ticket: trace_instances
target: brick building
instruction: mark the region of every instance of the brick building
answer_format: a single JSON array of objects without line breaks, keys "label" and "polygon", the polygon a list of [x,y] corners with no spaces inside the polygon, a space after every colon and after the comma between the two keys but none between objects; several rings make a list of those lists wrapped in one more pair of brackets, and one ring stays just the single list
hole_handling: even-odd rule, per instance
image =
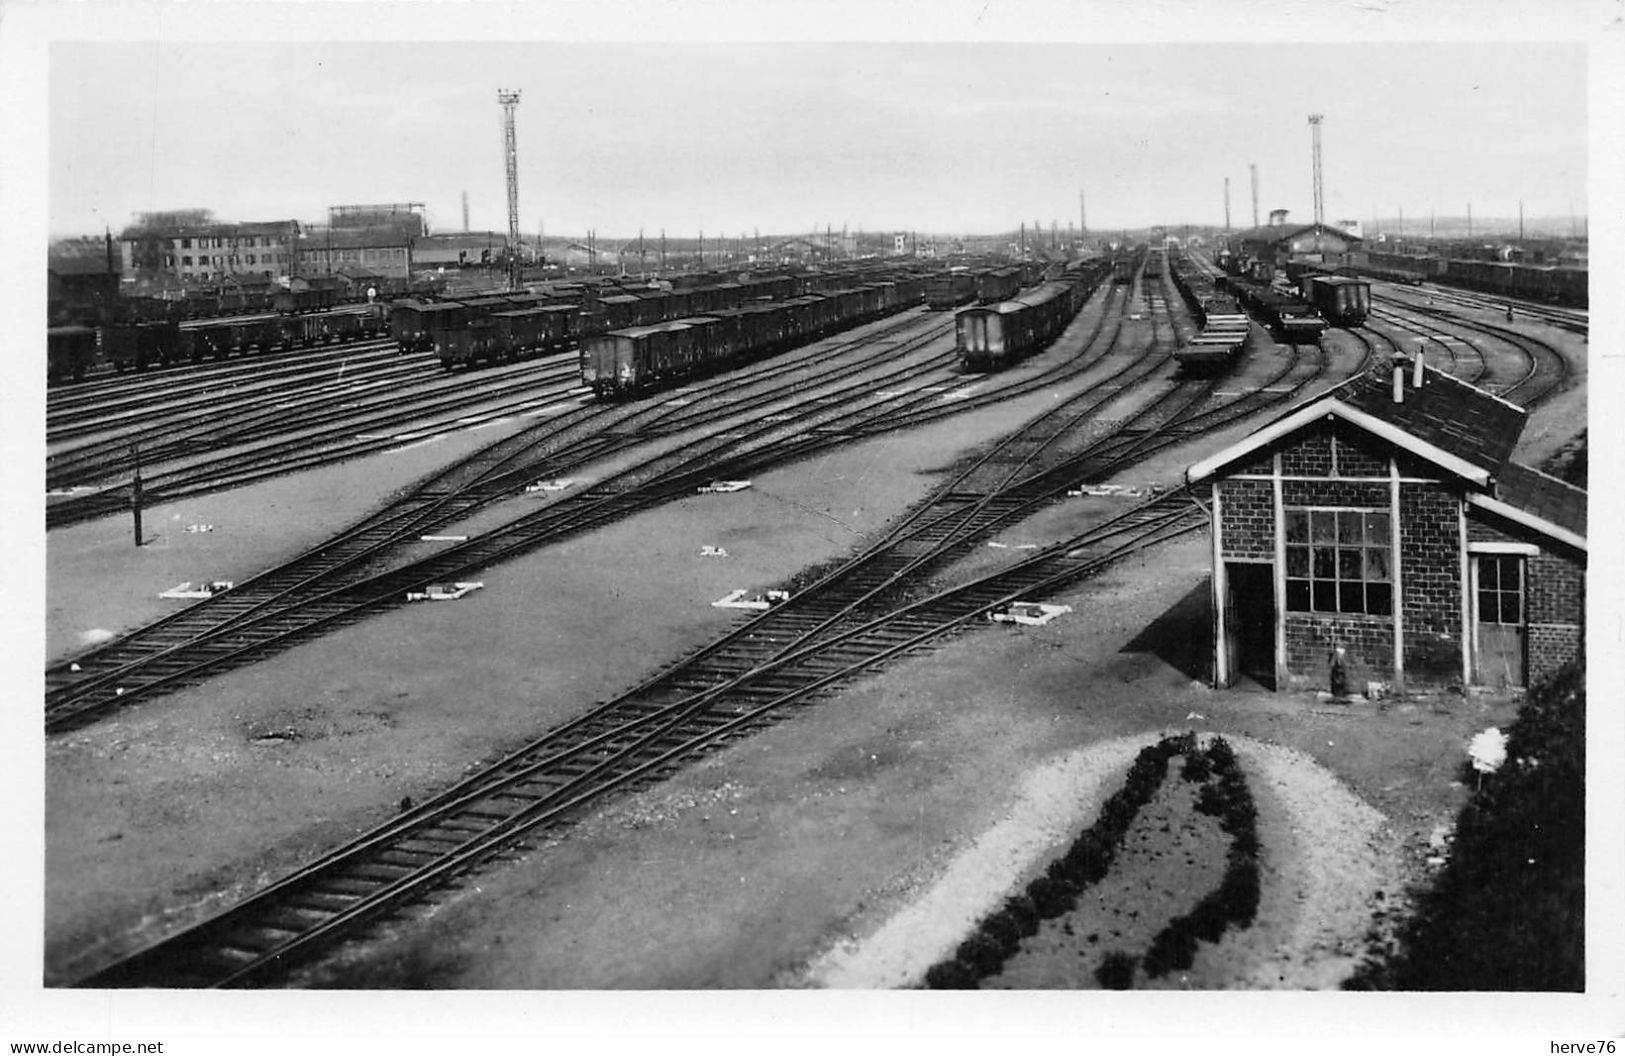
[{"label": "brick building", "polygon": [[1340,649],[1351,688],[1379,681],[1400,692],[1409,686],[1524,686],[1545,676],[1582,650],[1586,540],[1586,491],[1509,460],[1526,420],[1526,411],[1464,382],[1403,359],[1379,366],[1309,401],[1186,471],[1195,494],[1211,498],[1216,684],[1227,685],[1245,675],[1278,688],[1329,688],[1333,655]]},{"label": "brick building", "polygon": [[215,223],[202,209],[170,214],[149,214],[119,235],[121,269],[141,282],[170,281],[184,285],[264,278],[275,281],[285,278],[293,269],[295,245],[299,234],[299,224],[293,220],[252,223]]},{"label": "brick building", "polygon": [[309,232],[297,242],[294,274],[304,277],[333,275],[343,272],[365,271],[370,274],[403,279],[409,279],[414,263],[415,236],[388,226],[354,230],[339,228]]},{"label": "brick building", "polygon": [[1296,225],[1286,224],[1282,213],[1282,221],[1230,235],[1227,247],[1238,259],[1262,261],[1277,270],[1294,261],[1334,265],[1349,263],[1363,248],[1363,239],[1348,231],[1322,224]]}]

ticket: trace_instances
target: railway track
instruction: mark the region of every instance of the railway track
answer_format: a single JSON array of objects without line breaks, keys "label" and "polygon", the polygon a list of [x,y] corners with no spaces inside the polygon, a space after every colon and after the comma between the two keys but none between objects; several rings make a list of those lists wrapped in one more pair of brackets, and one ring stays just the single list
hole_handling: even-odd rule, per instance
[{"label": "railway track", "polygon": [[228,461],[236,465],[245,446],[258,443],[274,447],[295,437],[310,445],[344,442],[361,433],[386,434],[405,429],[435,427],[436,420],[478,409],[487,417],[533,409],[536,399],[582,394],[574,364],[556,362],[501,376],[484,377],[475,385],[431,384],[410,390],[401,388],[399,377],[352,379],[302,385],[296,397],[270,395],[242,398],[225,393],[211,413],[200,413],[183,422],[159,423],[50,455],[47,466],[47,487],[57,489],[95,486],[110,479],[127,481],[136,465],[132,451],[139,449],[140,464],[146,468],[149,491],[162,495],[173,494],[175,485],[160,467],[166,463],[189,463],[186,486],[196,488],[208,480],[199,471],[208,466],[208,456],[230,451]]},{"label": "railway track", "polygon": [[783,654],[750,678],[707,688],[664,704],[629,697],[595,710],[209,920],[80,981],[81,987],[153,986],[182,988],[263,985],[376,920],[424,898],[542,829],[566,824],[609,795],[659,778],[679,766],[747,734],[855,675],[965,626],[1005,602],[1031,593],[1055,591],[1126,556],[1201,526],[1190,506],[1148,507],[995,574]]},{"label": "railway track", "polygon": [[928,597],[900,603],[895,594],[918,574],[942,563],[999,524],[1019,518],[1068,480],[1106,471],[1179,422],[1192,429],[1218,412],[1193,410],[1212,383],[1178,383],[1117,434],[1068,454],[1059,440],[1088,415],[1087,401],[1112,398],[1097,392],[1045,416],[960,473],[874,547],[801,593],[624,695],[572,721],[212,919],[84,979],[83,986],[262,986],[377,919],[429,897],[455,879],[546,829],[568,824],[609,795],[657,779],[682,764],[752,731],[889,659],[969,627],[1003,604],[1055,592],[1126,556],[1203,526],[1203,513],[1180,495],[1161,496],[1014,565]]},{"label": "railway track", "polygon": [[[259,448],[222,450],[238,441],[215,435],[212,424],[204,424],[164,445],[173,453],[221,452],[211,461],[202,460],[171,471],[147,472],[142,481],[144,501],[149,505],[236,486],[289,472],[358,457],[443,431],[508,416],[544,412],[562,402],[585,397],[575,384],[565,384],[571,371],[554,368],[559,387],[551,393],[521,393],[508,399],[504,393],[514,382],[508,373],[484,372],[475,380],[438,376],[429,388],[435,394],[402,411],[399,400],[381,396],[372,403],[373,412],[350,420],[339,414],[325,431],[284,441],[275,438],[300,423],[272,410],[251,413],[249,425],[261,439]],[[130,485],[124,484],[62,495],[47,503],[47,527],[59,527],[119,512],[129,507]],[[104,444],[105,457],[97,460],[90,452],[69,461],[80,472],[96,472],[98,479],[132,473],[137,457],[126,437]],[[59,489],[88,487],[69,478],[66,466],[53,477],[50,485]],[[521,375],[534,381],[535,364],[520,369]],[[153,456],[143,449],[138,457],[149,466]],[[465,410],[481,408],[478,417],[466,417]],[[397,433],[404,425],[407,435]]]},{"label": "railway track", "polygon": [[[646,441],[715,422],[807,388],[807,380],[782,376],[782,362],[762,366],[756,387],[733,378],[703,394],[680,394],[638,409],[589,406],[538,429],[539,436],[514,436],[437,475],[393,505],[304,556],[106,645],[47,668],[46,723],[48,733],[71,729],[146,696],[183,686],[282,649],[321,631],[403,603],[405,594],[437,581],[471,575],[476,569],[696,490],[713,479],[748,474],[856,438],[916,425],[999,400],[1006,388],[956,395],[984,384],[980,377],[893,394],[872,391],[915,374],[917,367],[895,349],[882,366],[863,360],[838,368],[823,364],[824,380],[846,381],[845,387],[824,394],[799,417],[773,416],[652,458],[483,536],[386,572],[376,571],[407,543],[529,485]],[[1105,354],[1101,352],[1007,387],[1021,393],[1089,369]],[[947,334],[952,324],[938,321],[911,340],[921,348]],[[935,358],[939,368],[955,360],[951,350]],[[879,331],[891,337],[919,320]],[[1105,316],[1087,340],[1098,340]],[[810,351],[808,361],[826,358]]]},{"label": "railway track", "polygon": [[[1456,313],[1407,305],[1407,313],[1424,316],[1428,321],[1424,326],[1405,314],[1374,307],[1372,313],[1387,324],[1416,335],[1445,350],[1453,366],[1460,366],[1458,343],[1473,348],[1479,362],[1478,369],[1471,366],[1457,376],[1525,407],[1533,407],[1556,394],[1569,380],[1571,369],[1567,359],[1551,343],[1502,326],[1465,319]],[[1483,337],[1516,350],[1522,365],[1510,378],[1492,362],[1481,346]],[[1482,336],[1478,342],[1460,337],[1461,332]]]},{"label": "railway track", "polygon": [[[373,572],[403,545],[533,483],[703,422],[734,417],[761,399],[780,398],[805,382],[773,379],[764,371],[762,386],[731,390],[719,382],[716,394],[673,405],[588,405],[487,448],[432,477],[398,501],[295,560],[117,640],[46,669],[47,729],[58,730],[85,721],[104,709],[252,658],[244,643],[263,649],[290,645],[294,637],[332,624],[340,615],[352,619],[368,606],[402,604],[405,591],[436,580],[447,563],[481,554],[502,555],[599,524],[694,489],[706,481],[721,449],[741,446],[744,434],[715,438],[656,456],[481,538],[380,576]],[[836,380],[873,371],[872,365],[856,359],[825,373]],[[915,338],[922,347],[946,334],[947,326],[933,325]],[[782,432],[794,426],[772,421],[756,426],[758,432]],[[830,419],[840,413],[826,403],[816,412]],[[832,400],[838,405],[852,395],[842,390]],[[894,368],[902,374],[913,368],[905,361]]]},{"label": "railway track", "polygon": [[129,420],[164,413],[177,413],[229,391],[245,395],[279,391],[279,385],[359,372],[366,374],[408,366],[425,367],[434,363],[433,357],[423,353],[401,355],[388,339],[366,339],[309,353],[255,356],[247,361],[199,369],[195,373],[102,387],[92,391],[52,389],[47,395],[46,440],[50,446],[115,428]]}]

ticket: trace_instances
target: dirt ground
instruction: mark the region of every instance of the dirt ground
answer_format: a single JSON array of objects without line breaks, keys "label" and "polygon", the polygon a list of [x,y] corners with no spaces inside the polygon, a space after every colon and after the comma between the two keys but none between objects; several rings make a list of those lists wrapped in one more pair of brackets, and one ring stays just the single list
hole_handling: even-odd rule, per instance
[{"label": "dirt ground", "polygon": [[[1235,950],[1201,960],[1188,985],[1210,988],[1321,988],[1347,973],[1376,896],[1425,869],[1429,836],[1454,816],[1467,792],[1456,780],[1469,736],[1513,717],[1516,702],[1477,696],[1331,706],[1310,695],[1207,689],[1209,545],[1201,533],[1125,562],[1057,598],[1076,611],[1043,628],[979,627],[900,661],[646,791],[605,805],[564,837],[494,867],[295,980],[298,985],[351,987],[693,989],[843,986],[825,967],[842,950],[861,950],[992,839],[996,850],[957,902],[961,916],[991,907],[1090,819],[1138,745],[1172,729],[1222,733],[1237,744],[1260,806],[1270,913]],[[1011,404],[855,446],[758,477],[749,492],[692,497],[490,570],[485,589],[457,603],[403,608],[45,744],[45,968],[47,984],[61,984],[221,906],[390,815],[402,796],[421,797],[708,640],[736,618],[709,603],[735,588],[763,589],[850,549],[922,494],[957,452],[1007,430],[1056,398],[1044,391]],[[186,578],[240,578],[345,522],[454,451],[495,437],[491,431],[151,512],[167,543],[131,558],[127,524],[108,521],[51,534],[47,655],[75,649],[88,631],[122,627],[163,611],[155,592]],[[1133,499],[1098,497],[1064,503],[1021,525],[1007,542],[1043,542],[1075,531]],[[1177,482],[1184,467],[1241,432],[1137,466],[1122,483]],[[1071,954],[1085,972],[1022,976],[1026,987],[1092,985],[1093,962]],[[1047,779],[1052,810],[1029,815],[1022,806]],[[1012,818],[1030,818],[1002,846],[991,835]],[[1554,434],[1585,425],[1572,414],[1551,423]],[[856,983],[907,986],[906,972]],[[189,523],[215,523],[210,534],[176,531]]]}]

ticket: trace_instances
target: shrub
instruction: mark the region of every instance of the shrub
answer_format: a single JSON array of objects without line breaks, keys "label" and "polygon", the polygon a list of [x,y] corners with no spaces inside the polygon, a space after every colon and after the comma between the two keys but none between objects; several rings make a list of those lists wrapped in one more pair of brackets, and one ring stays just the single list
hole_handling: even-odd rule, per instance
[{"label": "shrub", "polygon": [[1208,759],[1217,773],[1223,774],[1237,771],[1237,759],[1233,749],[1222,737],[1215,736],[1209,746],[1207,751]]},{"label": "shrub", "polygon": [[1040,917],[1047,919],[1058,917],[1071,910],[1076,904],[1076,888],[1063,882],[1044,875],[1032,881],[1027,890]]},{"label": "shrub", "polygon": [[1228,808],[1228,800],[1216,784],[1204,784],[1198,795],[1195,809],[1202,814],[1215,817],[1222,817]]},{"label": "shrub", "polygon": [[1032,899],[1025,894],[1017,894],[1007,899],[1004,904],[1003,911],[1016,926],[1019,934],[1023,937],[1031,936],[1039,930],[1040,918]]},{"label": "shrub", "polygon": [[1198,941],[1189,917],[1178,917],[1156,936],[1144,959],[1144,968],[1149,976],[1156,978],[1175,970],[1182,971],[1190,968],[1194,961]]},{"label": "shrub", "polygon": [[925,978],[925,987],[931,989],[978,989],[980,975],[960,960],[954,959],[934,964],[927,972]]},{"label": "shrub", "polygon": [[1185,780],[1191,782],[1201,782],[1207,780],[1211,773],[1211,769],[1206,754],[1199,751],[1184,756],[1184,763],[1181,769],[1181,777]]},{"label": "shrub", "polygon": [[1134,956],[1120,951],[1115,951],[1105,956],[1095,972],[1096,979],[1104,989],[1115,990],[1125,990],[1132,989],[1137,960]]},{"label": "shrub", "polygon": [[979,930],[961,943],[956,952],[957,959],[976,972],[979,978],[999,972],[1008,953],[997,941]]},{"label": "shrub", "polygon": [[1350,989],[1584,991],[1585,739],[1585,665],[1578,660],[1530,691],[1508,731],[1507,765],[1487,776],[1459,816],[1452,856],[1431,887],[1418,896],[1412,918],[1400,929],[1396,951],[1369,961],[1346,985]]},{"label": "shrub", "polygon": [[1019,948],[1023,932],[1020,925],[1006,912],[1002,910],[987,917],[981,924],[981,932],[1000,946],[1006,958]]}]

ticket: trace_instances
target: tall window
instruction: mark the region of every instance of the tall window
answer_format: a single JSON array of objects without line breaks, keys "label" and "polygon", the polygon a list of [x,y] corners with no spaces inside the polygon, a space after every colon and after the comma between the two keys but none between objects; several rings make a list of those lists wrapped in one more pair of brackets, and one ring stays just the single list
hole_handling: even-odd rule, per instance
[{"label": "tall window", "polygon": [[1387,512],[1340,509],[1286,509],[1286,604],[1288,611],[1348,613],[1389,616],[1392,612],[1391,520]]}]

